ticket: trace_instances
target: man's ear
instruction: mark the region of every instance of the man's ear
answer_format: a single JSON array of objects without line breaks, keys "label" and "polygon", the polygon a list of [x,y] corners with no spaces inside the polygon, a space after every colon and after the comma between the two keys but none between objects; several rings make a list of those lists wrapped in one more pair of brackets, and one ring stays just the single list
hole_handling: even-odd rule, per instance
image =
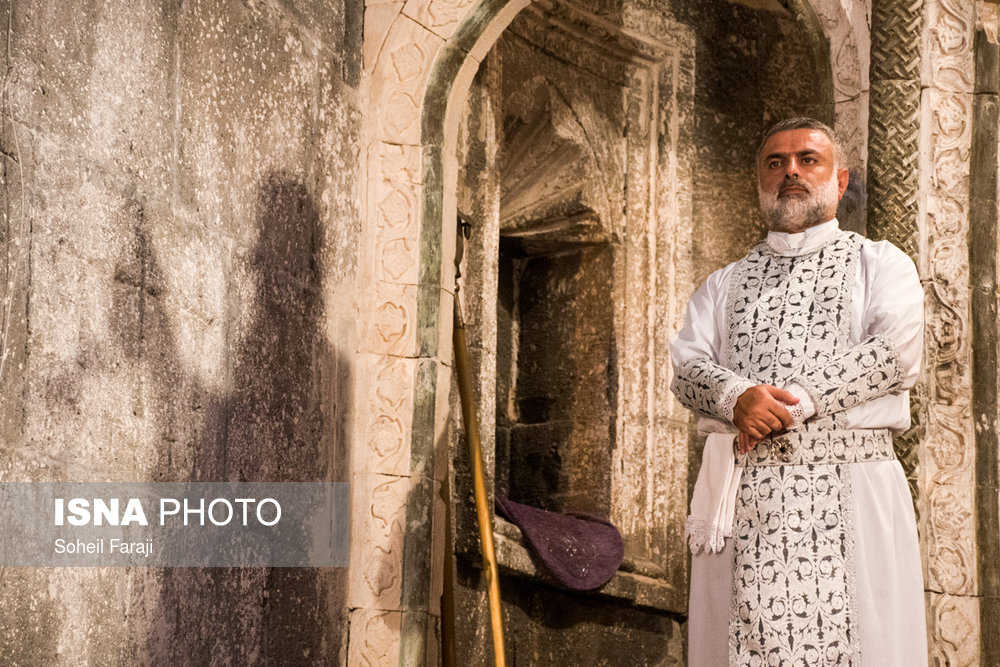
[{"label": "man's ear", "polygon": [[843,197],[849,183],[849,170],[845,168],[837,170],[838,192],[838,200]]}]

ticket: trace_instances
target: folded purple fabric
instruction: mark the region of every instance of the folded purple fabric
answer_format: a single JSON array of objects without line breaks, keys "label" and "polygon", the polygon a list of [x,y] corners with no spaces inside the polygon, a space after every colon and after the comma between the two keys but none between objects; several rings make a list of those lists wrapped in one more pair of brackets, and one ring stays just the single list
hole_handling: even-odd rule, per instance
[{"label": "folded purple fabric", "polygon": [[549,571],[566,587],[577,590],[591,590],[608,582],[618,569],[624,556],[624,544],[618,529],[610,523],[600,518],[579,514],[569,515],[547,511],[512,501],[498,493],[494,499],[497,512],[520,528],[528,545],[542,561]]}]

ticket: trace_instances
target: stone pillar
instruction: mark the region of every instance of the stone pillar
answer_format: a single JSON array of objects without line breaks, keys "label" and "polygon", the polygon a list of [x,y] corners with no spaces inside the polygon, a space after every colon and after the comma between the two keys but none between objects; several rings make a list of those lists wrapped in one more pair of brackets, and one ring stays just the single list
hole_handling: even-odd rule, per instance
[{"label": "stone pillar", "polygon": [[982,169],[971,161],[974,87],[974,3],[958,0],[926,0],[923,11],[925,25],[921,69],[922,97],[920,175],[922,198],[920,267],[927,295],[927,345],[925,357],[926,425],[920,480],[923,543],[926,549],[929,635],[932,659],[940,664],[977,664],[981,659],[982,627],[979,622],[980,579],[977,572],[976,485],[976,437],[972,417],[973,376],[972,369],[973,340],[968,253],[970,214],[970,171]]},{"label": "stone pillar", "polygon": [[[875,0],[872,5],[871,30],[869,137],[868,159],[868,235],[873,238],[890,240],[909,254],[918,264],[918,167],[920,115],[920,80],[921,0]],[[911,392],[913,428],[896,439],[896,449],[915,497],[919,446],[924,424],[919,409],[924,388],[922,383]]]},{"label": "stone pillar", "polygon": [[[925,362],[923,375],[914,392],[914,427],[897,441],[898,451],[915,490],[926,569],[930,655],[933,663],[958,665],[991,664],[984,616],[990,606],[981,602],[994,576],[976,564],[992,562],[983,550],[996,526],[983,525],[983,513],[996,517],[996,498],[983,502],[996,475],[995,432],[996,407],[977,435],[972,416],[976,405],[983,409],[990,396],[973,390],[977,376],[995,372],[995,351],[977,330],[977,319],[996,311],[994,306],[972,316],[973,281],[995,286],[995,241],[970,239],[970,219],[979,215],[976,235],[995,228],[996,106],[988,94],[977,96],[973,45],[976,6],[963,0],[875,0],[872,10],[869,231],[873,237],[892,240],[916,260],[926,292]],[[992,448],[991,471],[984,471],[976,454]],[[973,146],[973,127],[993,135],[992,141],[981,135]],[[992,222],[986,222],[989,201],[993,201]],[[986,381],[996,392],[996,377]]]},{"label": "stone pillar", "polygon": [[442,484],[448,457],[445,429],[448,424],[454,275],[456,148],[458,120],[470,84],[487,50],[527,0],[422,0],[410,2],[366,2],[361,93],[365,110],[363,137],[365,193],[358,278],[358,362],[362,370],[356,400],[356,444],[351,454],[352,526],[348,603],[350,610],[348,664],[437,664],[444,547]]},{"label": "stone pillar", "polygon": [[998,184],[1000,128],[1000,49],[997,32],[1000,21],[1000,2],[978,2],[975,38],[975,91],[973,108],[970,189],[970,211],[969,260],[972,289],[971,299],[973,339],[973,418],[976,425],[975,462],[976,541],[978,550],[979,616],[980,627],[986,629],[980,640],[980,663],[984,665],[1000,665],[1000,634],[988,630],[1000,627],[1000,570],[996,567],[1000,559],[1000,518],[998,512],[998,413],[998,245]]}]

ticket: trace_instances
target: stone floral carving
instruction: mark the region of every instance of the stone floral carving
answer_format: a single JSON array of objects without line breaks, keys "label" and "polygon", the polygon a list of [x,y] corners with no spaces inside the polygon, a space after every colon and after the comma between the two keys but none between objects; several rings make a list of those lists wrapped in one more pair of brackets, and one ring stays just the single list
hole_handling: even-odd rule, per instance
[{"label": "stone floral carving", "polygon": [[381,266],[384,272],[392,281],[397,282],[415,267],[416,261],[413,250],[415,245],[405,238],[397,238],[383,245]]},{"label": "stone floral carving", "polygon": [[369,87],[373,112],[372,117],[379,122],[375,133],[382,140],[392,143],[415,145],[419,144],[419,116],[423,93],[433,60],[443,42],[441,38],[403,12],[395,20],[389,30],[378,61],[373,69]]},{"label": "stone floral carving", "polygon": [[979,665],[978,618],[978,610],[975,600],[971,598],[936,594],[930,594],[930,603],[928,614],[934,632],[930,650],[931,664],[940,665]]},{"label": "stone floral carving", "polygon": [[415,184],[419,183],[421,162],[419,149],[415,147],[396,144],[382,143],[379,146],[379,158],[381,162],[381,176],[383,180],[392,183],[402,183]]},{"label": "stone floral carving", "polygon": [[420,76],[422,63],[426,60],[426,54],[417,44],[409,43],[398,48],[390,54],[390,59],[398,81],[403,82],[410,81]]},{"label": "stone floral carving", "polygon": [[468,11],[473,4],[472,0],[409,0],[404,7],[404,13],[445,39],[451,37],[457,27],[460,20]]},{"label": "stone floral carving", "polygon": [[379,222],[393,228],[400,228],[409,226],[414,205],[399,188],[394,188],[384,197],[378,205],[379,215]]},{"label": "stone floral carving", "polygon": [[379,457],[385,458],[399,451],[402,447],[404,430],[401,421],[387,415],[379,415],[375,420],[370,428],[370,437],[369,444]]},{"label": "stone floral carving", "polygon": [[454,25],[462,15],[465,9],[471,5],[471,0],[434,0],[427,5],[427,12],[431,19],[431,25],[438,28]]},{"label": "stone floral carving", "polygon": [[926,237],[928,342],[927,369],[931,390],[927,418],[928,427],[925,441],[927,467],[921,487],[928,513],[925,538],[927,545],[928,587],[948,594],[934,597],[930,615],[931,653],[945,664],[971,664],[978,660],[978,630],[975,517],[973,492],[975,436],[971,419],[971,341],[969,288],[970,280],[967,239],[969,219],[969,176],[971,149],[974,6],[961,0],[926,0],[927,35],[925,76],[931,80],[922,121],[931,128],[923,168],[928,175]]},{"label": "stone floral carving", "polygon": [[973,54],[972,50],[974,19],[972,3],[961,0],[937,0],[928,4],[928,30],[931,40],[929,55],[932,82],[935,87],[942,90],[957,91],[971,91],[974,75]]},{"label": "stone floral carving", "polygon": [[811,3],[829,40],[830,48],[830,59],[833,69],[835,100],[839,101],[855,97],[866,87],[863,80],[862,64],[859,55],[860,51],[851,20],[838,0],[819,0]]},{"label": "stone floral carving", "polygon": [[397,612],[377,611],[361,609],[351,613],[351,637],[348,664],[363,667],[378,667],[389,664],[397,664],[398,658],[401,614]]},{"label": "stone floral carving", "polygon": [[406,309],[397,303],[385,302],[376,308],[375,317],[375,330],[382,341],[390,345],[399,340],[405,335],[407,328],[407,316]]},{"label": "stone floral carving", "polygon": [[974,575],[976,568],[974,555],[973,498],[967,487],[948,486],[931,495],[929,504],[928,567],[928,580],[926,584],[930,589],[941,590],[958,595],[968,595],[973,593],[975,584]]}]

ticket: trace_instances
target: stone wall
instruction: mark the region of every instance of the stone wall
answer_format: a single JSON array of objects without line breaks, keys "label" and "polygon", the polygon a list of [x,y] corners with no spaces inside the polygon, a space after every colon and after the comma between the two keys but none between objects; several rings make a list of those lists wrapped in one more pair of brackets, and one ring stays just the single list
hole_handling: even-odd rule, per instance
[{"label": "stone wall", "polygon": [[[346,570],[5,570],[0,661],[12,664],[165,662],[436,664],[446,501],[466,503],[468,487],[450,385],[453,223],[459,203],[492,236],[469,249],[466,302],[481,398],[512,395],[502,335],[513,314],[480,295],[503,295],[499,236],[525,232],[523,210],[503,209],[503,159],[502,58],[485,68],[467,111],[463,100],[479,65],[527,0],[345,0],[7,3],[0,139],[3,167],[0,339],[0,480],[351,480],[352,566]],[[513,655],[526,662],[613,662],[624,646],[643,646],[640,661],[680,662],[687,564],[678,547],[690,472],[698,465],[686,415],[664,397],[667,373],[655,367],[695,285],[759,238],[751,162],[759,131],[778,116],[806,112],[831,120],[847,136],[849,164],[863,175],[868,163],[868,3],[864,0],[581,0],[570,20],[544,35],[546,51],[559,54],[569,33],[590,44],[604,124],[590,122],[586,79],[555,79],[576,89],[549,125],[580,167],[567,208],[546,212],[579,247],[555,259],[567,266],[586,258],[596,270],[577,285],[576,313],[597,309],[612,328],[586,331],[590,348],[574,368],[535,358],[564,418],[574,402],[601,416],[557,457],[574,463],[553,480],[525,483],[560,508],[608,512],[625,531],[631,558],[601,597],[561,592],[534,566],[508,525],[497,540],[505,562],[505,612]],[[972,39],[995,40],[996,2],[875,2],[908,11],[906,47],[923,55],[917,86],[919,134],[909,154],[921,172],[906,236],[928,287],[929,373],[920,386],[914,470],[928,570],[932,655],[949,664],[971,664],[998,655],[996,638],[984,632],[997,617],[995,481],[996,444],[990,369],[996,266],[983,225],[996,218],[995,185],[976,165],[995,165],[995,49],[981,49],[974,69]],[[475,664],[488,653],[486,614],[470,517],[458,511],[454,531],[460,654]],[[495,438],[498,405],[480,400],[489,463],[501,488],[512,489],[510,446]],[[894,59],[896,42],[877,36],[876,58]],[[548,0],[532,3],[535,15],[563,19]],[[553,239],[542,233],[525,242],[552,254]],[[594,377],[580,397],[557,393]],[[556,313],[533,333],[563,324]],[[566,281],[548,280],[554,297]]]},{"label": "stone wall", "polygon": [[[300,0],[157,2],[4,3],[3,170],[3,300],[0,423],[0,478],[7,480],[279,481],[347,479],[355,325],[354,298],[359,227],[359,87],[361,5]],[[5,571],[0,656],[4,664],[247,663],[266,661],[342,662],[347,637],[344,570],[21,569]]]},{"label": "stone wall", "polygon": [[692,290],[712,272],[741,256],[767,232],[758,212],[756,183],[752,165],[762,132],[779,120],[798,115],[810,115],[832,123],[834,109],[828,54],[818,50],[813,42],[819,29],[814,16],[781,11],[755,11],[727,2],[675,3],[677,17],[692,27],[697,38],[695,112],[695,135],[690,139],[696,150],[693,186],[693,216],[690,249],[696,272],[690,276]]}]

